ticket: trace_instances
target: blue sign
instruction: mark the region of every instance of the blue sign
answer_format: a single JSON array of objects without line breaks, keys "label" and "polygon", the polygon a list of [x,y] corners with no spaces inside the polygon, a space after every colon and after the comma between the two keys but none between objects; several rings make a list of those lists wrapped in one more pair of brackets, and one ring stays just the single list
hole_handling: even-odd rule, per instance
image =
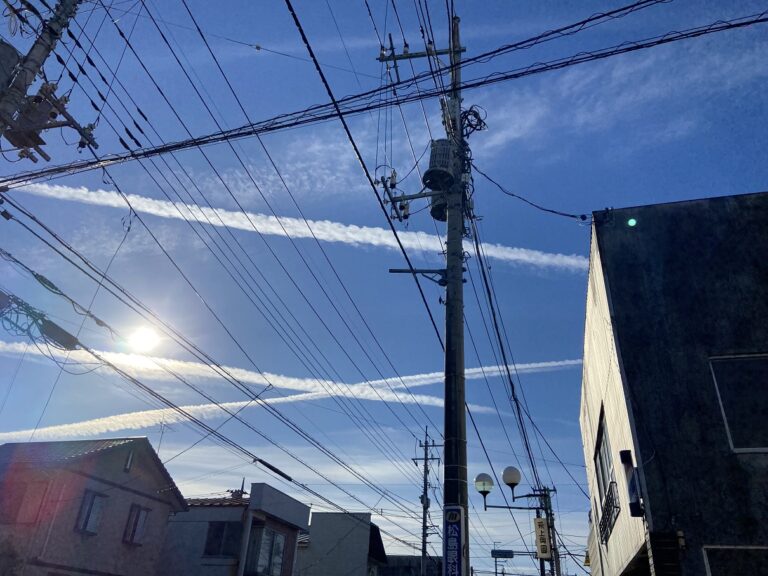
[{"label": "blue sign", "polygon": [[459,506],[445,506],[444,511],[443,565],[443,576],[464,576],[462,570],[464,544],[464,525],[463,508]]}]

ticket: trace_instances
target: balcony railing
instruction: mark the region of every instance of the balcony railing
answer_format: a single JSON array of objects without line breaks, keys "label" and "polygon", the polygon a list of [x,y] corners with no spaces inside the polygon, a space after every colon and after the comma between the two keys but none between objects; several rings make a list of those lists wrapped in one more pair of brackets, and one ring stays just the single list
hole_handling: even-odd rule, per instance
[{"label": "balcony railing", "polygon": [[600,518],[599,527],[600,538],[603,543],[607,543],[619,513],[620,509],[618,499],[618,494],[616,482],[614,481],[609,484],[603,500]]}]

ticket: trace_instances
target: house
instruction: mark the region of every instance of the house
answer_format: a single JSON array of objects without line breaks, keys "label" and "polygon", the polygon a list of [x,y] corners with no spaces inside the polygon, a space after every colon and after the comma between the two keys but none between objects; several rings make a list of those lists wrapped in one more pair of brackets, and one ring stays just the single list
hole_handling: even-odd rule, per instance
[{"label": "house", "polygon": [[101,576],[122,576],[154,574],[165,534],[168,514],[186,509],[185,502],[146,437],[95,440],[15,443],[0,445],[0,574],[22,573],[26,576],[90,574]]},{"label": "house", "polygon": [[367,513],[346,513],[316,512],[312,514],[308,538],[304,538],[299,542],[297,576],[337,576],[341,574],[348,576],[378,576],[378,568],[387,564],[387,558],[379,528],[371,522],[371,515]]},{"label": "house", "polygon": [[308,529],[309,507],[266,484],[254,482],[251,486],[249,498],[244,490],[235,490],[230,497],[188,499],[188,510],[172,515],[169,519],[168,529],[158,574],[192,576],[291,576],[294,572],[297,542],[300,531]]},{"label": "house", "polygon": [[583,376],[580,418],[591,501],[589,559],[593,575],[717,576],[765,573],[768,565],[768,309],[768,194],[763,193],[594,212],[586,309]]}]

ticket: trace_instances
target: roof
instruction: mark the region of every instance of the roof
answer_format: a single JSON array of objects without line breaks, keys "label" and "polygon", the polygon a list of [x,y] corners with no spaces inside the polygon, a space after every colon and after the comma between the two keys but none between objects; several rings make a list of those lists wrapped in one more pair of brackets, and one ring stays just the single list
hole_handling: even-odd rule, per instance
[{"label": "roof", "polygon": [[234,498],[230,496],[228,497],[202,498],[190,498],[186,500],[187,505],[191,507],[248,507],[250,503],[250,498]]},{"label": "roof", "polygon": [[12,461],[26,463],[51,463],[68,461],[90,455],[135,442],[137,438],[122,438],[116,439],[65,441],[34,442],[22,443],[9,443],[0,445],[0,463]]},{"label": "roof", "polygon": [[13,464],[33,464],[66,465],[79,459],[97,456],[106,452],[131,445],[150,454],[154,464],[165,481],[165,486],[160,492],[168,492],[172,495],[178,509],[182,510],[187,507],[183,497],[169,473],[146,437],[123,438],[88,440],[9,443],[0,445],[0,473],[4,467]]}]

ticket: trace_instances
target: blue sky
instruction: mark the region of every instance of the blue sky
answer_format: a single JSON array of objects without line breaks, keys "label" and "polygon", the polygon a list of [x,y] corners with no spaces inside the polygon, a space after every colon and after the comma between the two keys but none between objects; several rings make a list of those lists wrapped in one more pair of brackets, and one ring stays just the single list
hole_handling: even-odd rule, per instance
[{"label": "blue sky", "polygon": [[[198,150],[184,151],[176,157],[195,184],[179,171],[179,195],[203,193],[228,228],[203,226],[243,245],[242,260],[286,316],[285,304],[302,326],[291,324],[314,358],[303,363],[264,320],[142,168],[133,162],[110,169],[111,178],[131,199],[144,222],[255,363],[248,361],[137,220],[109,270],[111,276],[222,364],[245,371],[238,374],[260,390],[259,370],[273,375],[275,406],[377,483],[417,508],[420,488],[413,458],[423,426],[442,423],[442,352],[411,279],[386,272],[405,265],[338,121],[266,135],[263,140],[334,268],[327,263],[256,139],[240,140],[234,145],[259,186],[257,191],[227,145],[208,146],[205,153],[263,235],[257,234]],[[465,92],[465,106],[476,104],[486,110],[488,129],[469,139],[476,165],[510,190],[548,207],[579,214],[599,209],[766,190],[766,45],[764,28],[755,26]],[[506,196],[475,174],[475,205],[503,320],[531,414],[576,480],[585,482],[578,415],[589,226],[539,211]],[[188,2],[253,121],[328,101],[282,2],[215,4],[196,0]],[[146,435],[167,459],[196,441],[200,434],[165,414],[142,412],[153,408],[107,369],[84,374],[61,373],[36,438]],[[109,178],[97,170],[19,188],[10,195],[103,268],[116,253],[128,212]],[[761,2],[673,2],[653,7],[566,38],[477,65],[464,74],[468,78],[765,10]],[[296,2],[296,8],[337,97],[380,86],[378,43],[364,2]],[[458,3],[468,57],[620,5],[606,2]],[[0,441],[28,439],[60,370],[56,364],[25,346],[23,340],[0,333],[0,401],[8,395],[0,417]],[[247,123],[179,1],[147,2],[222,127]],[[246,481],[267,481],[322,510],[322,504],[207,441],[168,464],[185,496],[219,493]],[[416,544],[420,524],[402,514],[260,408],[246,408],[244,418],[384,515],[374,518],[386,530]],[[131,38],[135,48],[193,135],[211,133],[217,128],[148,19],[140,17]],[[502,378],[494,371],[488,379],[469,377],[466,392],[497,474],[522,452]],[[349,125],[369,167],[391,163],[402,177],[415,166],[398,109],[352,117]],[[90,302],[96,286],[18,225],[2,221],[0,244],[82,303]],[[558,487],[556,512],[569,549],[583,555],[589,503],[549,452],[536,446],[543,480]],[[165,142],[188,136],[129,51],[117,74]],[[472,493],[472,564],[479,569],[492,568],[491,545],[520,549],[523,545],[507,514],[481,511],[482,500]],[[328,497],[356,511],[362,506],[235,421],[221,431]],[[82,320],[70,307],[9,264],[0,263],[0,283],[76,333]],[[151,353],[158,358],[189,362],[173,366],[222,402],[241,402],[244,396],[197,364],[167,337]],[[441,267],[435,227],[426,210],[397,226],[416,266]],[[467,368],[497,365],[470,282],[466,286],[466,315],[480,358],[467,338]],[[112,357],[180,405],[200,405],[206,401],[134,357]],[[425,116],[434,135],[441,132],[437,101],[402,107],[416,157],[430,141]],[[125,334],[146,324],[102,289],[92,311]],[[133,350],[91,322],[85,322],[80,339],[101,351],[128,354]],[[114,68],[124,47],[108,20],[97,34],[96,49]],[[47,149],[56,164],[86,157],[71,146],[74,134],[51,132]],[[83,78],[70,94],[70,110],[85,124],[96,119],[81,87],[93,98],[96,89]],[[403,41],[387,1],[369,0],[378,31],[391,32],[399,50]],[[107,122],[120,123],[108,109],[95,130],[100,154],[123,150]],[[422,43],[413,4],[396,2],[412,51]],[[489,469],[478,440],[469,425],[469,477]],[[448,42],[444,3],[429,1],[437,45]],[[77,18],[93,39],[105,13],[86,2]],[[116,2],[112,13],[127,32],[136,19],[132,2]],[[443,321],[440,287],[422,282],[439,327]],[[124,120],[127,95],[115,85],[109,100]],[[223,422],[221,412],[200,406],[199,415],[214,426]],[[334,380],[337,398],[324,397],[317,375]],[[34,168],[29,162],[5,162],[3,176]],[[516,517],[528,545],[533,526],[522,512]],[[401,183],[404,192],[418,192],[417,171]],[[476,289],[482,287],[475,261],[467,263]],[[515,559],[506,566],[533,572],[532,563]],[[390,363],[409,384],[420,405],[402,387]],[[61,68],[52,60],[45,72],[56,79]],[[357,413],[365,433],[340,408]],[[286,238],[271,211],[282,219],[291,239]],[[404,548],[385,536],[388,552]],[[30,40],[14,36],[8,40],[23,48]],[[351,64],[332,18],[336,18]],[[230,40],[263,46],[260,51]],[[441,524],[436,505],[431,518]]]}]

